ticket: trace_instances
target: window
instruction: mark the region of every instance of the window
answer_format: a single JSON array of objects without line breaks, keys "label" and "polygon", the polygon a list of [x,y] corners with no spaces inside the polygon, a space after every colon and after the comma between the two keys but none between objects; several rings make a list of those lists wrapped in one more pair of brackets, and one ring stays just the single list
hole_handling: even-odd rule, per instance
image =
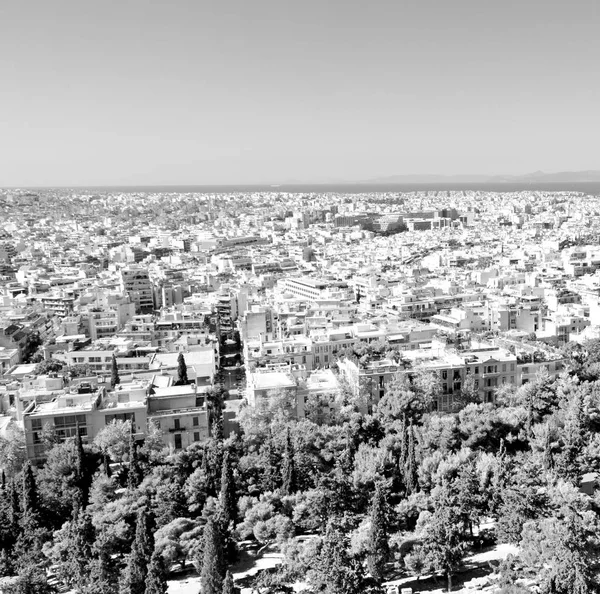
[{"label": "window", "polygon": [[198,432],[194,432],[193,437],[194,435],[194,441],[200,441],[200,433]]},{"label": "window", "polygon": [[506,370],[506,366],[507,368],[506,364],[503,364],[502,367],[502,371],[505,372]]},{"label": "window", "polygon": [[193,417],[193,425],[194,427],[199,426],[199,418],[197,417]]},{"label": "window", "polygon": [[178,430],[181,428],[180,425],[180,419],[176,418],[175,420],[174,418],[174,427],[177,431]]},{"label": "window", "polygon": [[478,375],[479,373],[479,368],[480,367],[476,366],[474,371],[475,375]]},{"label": "window", "polygon": [[442,379],[447,379],[448,375],[448,374],[447,370],[443,370],[442,373]]},{"label": "window", "polygon": [[178,450],[182,448],[182,439],[181,434],[176,434],[174,437],[174,443],[175,449],[179,449]]}]

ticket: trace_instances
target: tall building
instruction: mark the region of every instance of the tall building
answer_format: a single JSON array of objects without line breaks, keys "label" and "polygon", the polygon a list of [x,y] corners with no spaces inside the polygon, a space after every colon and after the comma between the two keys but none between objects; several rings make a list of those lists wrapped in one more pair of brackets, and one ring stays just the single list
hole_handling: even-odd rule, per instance
[{"label": "tall building", "polygon": [[152,283],[149,278],[147,270],[137,267],[126,267],[121,270],[121,288],[128,293],[131,300],[136,306],[136,313],[151,313],[155,310],[154,299],[154,292]]}]

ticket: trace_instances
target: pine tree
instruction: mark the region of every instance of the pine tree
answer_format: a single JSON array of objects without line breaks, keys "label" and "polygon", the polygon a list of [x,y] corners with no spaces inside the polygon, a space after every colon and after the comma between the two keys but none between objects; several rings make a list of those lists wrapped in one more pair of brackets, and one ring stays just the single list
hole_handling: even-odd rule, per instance
[{"label": "pine tree", "polygon": [[223,584],[222,594],[236,594],[236,589],[234,585],[234,581],[231,573],[227,570]]},{"label": "pine tree", "polygon": [[225,575],[225,566],[222,541],[219,526],[215,519],[209,518],[205,526],[203,535],[204,545],[201,573],[202,594],[221,594]]},{"label": "pine tree", "polygon": [[118,366],[115,354],[113,353],[112,357],[111,374],[111,379],[110,384],[112,389],[114,389],[116,385],[120,384],[120,378],[118,370]]},{"label": "pine tree", "polygon": [[28,460],[23,470],[22,477],[23,475],[23,514],[35,514],[38,510],[38,496],[36,483],[31,464]]},{"label": "pine tree", "polygon": [[219,500],[223,516],[223,521],[226,528],[237,523],[237,499],[235,483],[231,464],[229,451],[226,451],[223,457],[221,480],[221,488]]},{"label": "pine tree", "polygon": [[189,383],[188,379],[187,370],[187,366],[184,355],[180,352],[177,359],[178,365],[178,379],[177,383],[180,385],[185,385]]},{"label": "pine tree", "polygon": [[387,505],[385,493],[382,483],[380,482],[376,484],[371,506],[371,526],[369,531],[367,565],[372,576],[379,582],[383,581],[385,565],[389,558],[390,554],[387,530]]},{"label": "pine tree", "polygon": [[281,475],[282,473],[282,491],[284,495],[290,495],[296,492],[297,488],[297,481],[294,457],[294,448],[292,442],[290,430],[288,426],[285,447],[283,457]]},{"label": "pine tree", "polygon": [[167,573],[162,555],[155,550],[152,555],[148,568],[148,572],[145,583],[145,594],[166,594],[168,590],[167,580],[166,577]]}]

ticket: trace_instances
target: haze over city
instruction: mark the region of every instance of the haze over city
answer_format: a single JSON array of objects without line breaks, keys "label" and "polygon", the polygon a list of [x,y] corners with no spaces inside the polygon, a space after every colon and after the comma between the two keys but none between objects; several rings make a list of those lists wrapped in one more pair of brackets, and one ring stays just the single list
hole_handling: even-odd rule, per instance
[{"label": "haze over city", "polygon": [[524,174],[535,170],[560,171],[598,169],[593,139],[600,126],[600,86],[597,75],[599,8],[595,0],[507,2],[471,0],[445,1],[260,1],[150,3],[139,0],[99,3],[33,0],[29,2],[3,2],[0,8],[1,89],[0,142],[0,186],[31,186],[157,184],[218,184],[353,181],[405,174]]}]

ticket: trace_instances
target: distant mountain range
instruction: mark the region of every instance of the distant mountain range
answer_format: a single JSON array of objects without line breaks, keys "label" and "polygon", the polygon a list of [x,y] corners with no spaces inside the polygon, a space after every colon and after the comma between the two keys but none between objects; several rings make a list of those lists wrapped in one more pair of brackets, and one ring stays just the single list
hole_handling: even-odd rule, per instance
[{"label": "distant mountain range", "polygon": [[548,173],[540,171],[522,175],[497,175],[493,176],[485,175],[438,175],[434,174],[406,175],[398,175],[382,177],[359,181],[358,184],[429,184],[433,183],[438,184],[448,183],[452,184],[463,183],[542,183],[596,182],[600,182],[600,170]]}]

